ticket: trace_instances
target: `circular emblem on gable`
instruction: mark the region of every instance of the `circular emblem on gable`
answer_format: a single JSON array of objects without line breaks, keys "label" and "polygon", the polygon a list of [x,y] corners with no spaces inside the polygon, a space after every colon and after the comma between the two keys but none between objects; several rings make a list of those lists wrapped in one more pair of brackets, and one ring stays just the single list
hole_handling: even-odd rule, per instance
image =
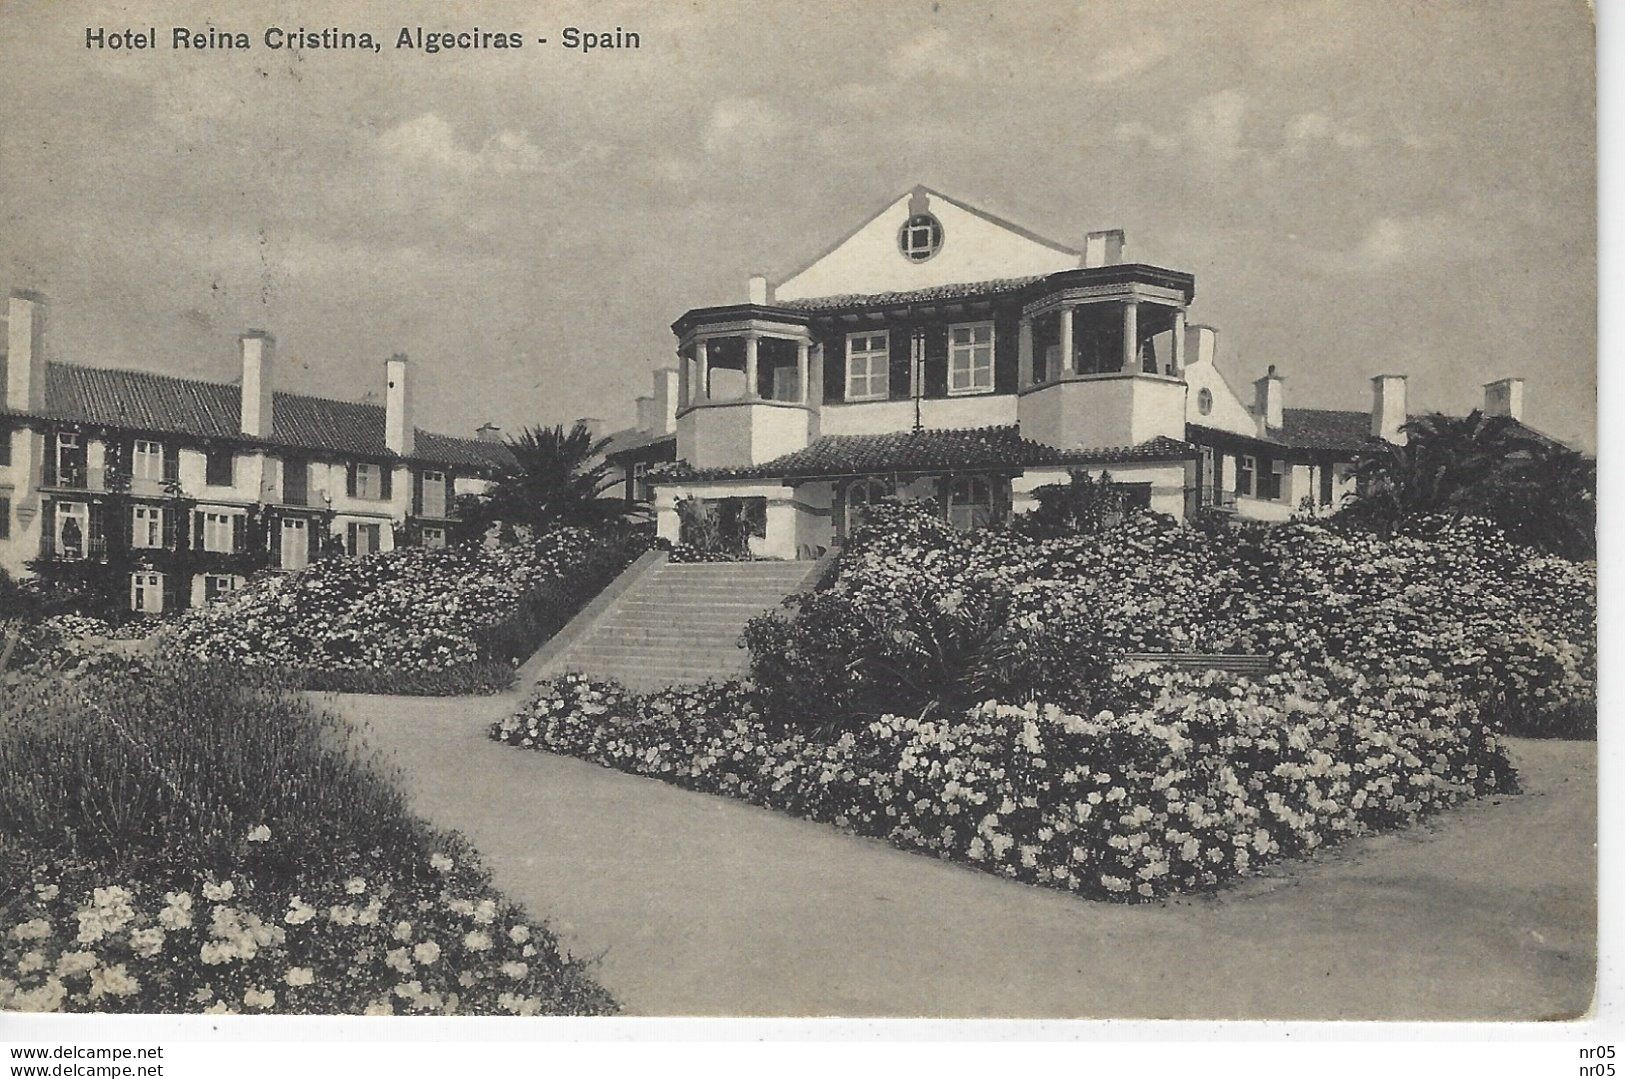
[{"label": "circular emblem on gable", "polygon": [[935,216],[927,212],[912,214],[900,229],[898,237],[899,251],[911,261],[922,262],[931,258],[940,250],[943,240],[943,227]]}]

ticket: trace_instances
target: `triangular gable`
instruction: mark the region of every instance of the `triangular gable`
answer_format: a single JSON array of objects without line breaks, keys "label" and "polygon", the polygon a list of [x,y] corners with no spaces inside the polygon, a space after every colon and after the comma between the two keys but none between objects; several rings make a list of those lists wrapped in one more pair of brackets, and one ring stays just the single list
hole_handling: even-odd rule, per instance
[{"label": "triangular gable", "polygon": [[[1051,273],[1079,266],[1082,253],[927,188],[919,187],[899,197],[824,254],[777,286],[776,297],[787,300],[821,296],[906,291],[950,284]],[[934,255],[923,261],[912,261],[899,249],[899,233],[913,212],[923,211],[935,217],[942,226],[942,243]]]}]

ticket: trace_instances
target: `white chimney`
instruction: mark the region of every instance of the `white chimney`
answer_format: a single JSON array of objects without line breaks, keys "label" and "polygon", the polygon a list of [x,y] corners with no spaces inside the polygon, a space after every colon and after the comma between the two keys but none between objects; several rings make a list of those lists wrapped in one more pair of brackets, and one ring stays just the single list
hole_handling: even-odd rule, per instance
[{"label": "white chimney", "polygon": [[1406,396],[1407,376],[1389,374],[1376,376],[1372,379],[1373,393],[1373,404],[1371,414],[1371,436],[1398,445],[1405,445],[1408,436],[1402,429],[1408,420]]},{"label": "white chimney", "polygon": [[1497,416],[1505,416],[1517,421],[1521,421],[1523,412],[1524,390],[1525,379],[1518,377],[1510,377],[1486,383],[1484,387],[1485,391],[1483,413],[1486,417]]},{"label": "white chimney", "polygon": [[10,295],[7,312],[7,343],[5,401],[9,408],[20,411],[39,412],[45,407],[47,372],[44,342],[46,300],[41,294],[23,290],[14,290]]},{"label": "white chimney", "polygon": [[479,441],[489,443],[498,443],[502,441],[502,428],[488,421],[477,429],[476,434]]},{"label": "white chimney", "polygon": [[412,455],[415,451],[415,430],[412,413],[407,357],[398,353],[386,360],[385,435],[385,447],[399,455]]},{"label": "white chimney", "polygon": [[242,370],[241,385],[241,433],[254,438],[269,438],[273,430],[273,386],[274,338],[266,331],[250,329],[238,338]]},{"label": "white chimney", "polygon": [[653,431],[656,421],[654,414],[654,400],[652,396],[645,395],[635,398],[636,416],[636,429],[641,432]]},{"label": "white chimney", "polygon": [[1263,423],[1266,429],[1280,430],[1284,425],[1284,376],[1278,374],[1275,365],[1269,365],[1266,375],[1255,381],[1255,414]]},{"label": "white chimney", "polygon": [[578,417],[574,422],[575,426],[585,427],[594,443],[601,437],[602,419],[593,417]]},{"label": "white chimney", "polygon": [[1089,268],[1116,265],[1123,261],[1126,244],[1125,234],[1122,229],[1089,232],[1086,236],[1082,266]]},{"label": "white chimney", "polygon": [[1197,324],[1187,326],[1186,335],[1185,364],[1187,368],[1195,364],[1205,363],[1210,365],[1216,362],[1217,340],[1217,331],[1212,326]]},{"label": "white chimney", "polygon": [[763,305],[772,303],[774,298],[774,290],[765,275],[752,275],[748,281],[747,299],[750,304]]},{"label": "white chimney", "polygon": [[679,392],[679,374],[676,368],[656,368],[653,373],[653,405],[651,411],[652,429],[660,434],[670,434],[676,430],[676,414]]}]

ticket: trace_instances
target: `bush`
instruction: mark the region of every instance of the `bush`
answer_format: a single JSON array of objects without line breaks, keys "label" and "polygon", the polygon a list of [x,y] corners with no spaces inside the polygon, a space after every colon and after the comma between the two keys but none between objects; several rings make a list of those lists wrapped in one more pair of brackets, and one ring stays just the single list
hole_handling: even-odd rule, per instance
[{"label": "bush", "polygon": [[1272,677],[1257,683],[1221,674],[1161,673],[1144,664],[1118,667],[1112,685],[1117,707],[1085,716],[1047,705],[986,702],[961,714],[929,718],[884,716],[831,737],[773,726],[756,710],[749,687],[734,683],[677,688],[643,697],[572,674],[543,683],[521,714],[493,725],[492,737],[516,746],[564,753],[707,792],[721,793],[1011,876],[1097,898],[1144,899],[1214,886],[1273,860],[1312,851],[1351,835],[1408,824],[1461,799],[1514,788],[1514,778],[1498,738],[1470,701],[1446,697],[1442,679],[1404,674],[1335,686],[1316,679]]},{"label": "bush", "polygon": [[395,785],[346,724],[246,671],[125,664],[76,676],[54,673],[0,689],[0,961],[0,1009],[127,1011],[499,1012],[597,1014],[613,1009],[613,1001],[559,950],[555,938],[494,892],[471,851],[410,815]]},{"label": "bush", "polygon": [[499,666],[511,668],[546,640],[647,546],[647,539],[630,531],[559,529],[527,543],[492,547],[471,544],[436,550],[411,548],[355,559],[329,559],[292,574],[265,577],[217,604],[187,612],[161,635],[166,648],[197,662],[220,662],[302,673],[303,684],[312,689],[398,684],[426,693],[441,685],[452,691],[505,688]]},{"label": "bush", "polygon": [[430,697],[451,696],[488,696],[504,693],[513,687],[517,669],[507,661],[469,663],[441,669],[321,669],[289,671],[284,674],[289,685],[309,691]]}]

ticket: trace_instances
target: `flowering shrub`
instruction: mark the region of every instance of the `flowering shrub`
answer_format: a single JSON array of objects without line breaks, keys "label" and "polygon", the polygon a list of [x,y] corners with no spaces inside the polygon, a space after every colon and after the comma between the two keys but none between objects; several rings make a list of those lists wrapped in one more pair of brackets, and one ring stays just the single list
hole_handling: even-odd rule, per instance
[{"label": "flowering shrub", "polygon": [[542,683],[525,710],[492,726],[492,737],[516,746],[560,752],[704,791],[726,794],[1010,876],[1099,898],[1144,899],[1216,885],[1261,865],[1375,829],[1402,826],[1463,798],[1512,789],[1513,777],[1497,735],[1468,700],[1442,698],[1442,677],[1399,674],[1370,679],[1349,671],[1346,696],[1319,679],[1274,676],[1254,682],[1219,673],[1180,673],[1123,664],[1113,672],[1114,708],[1083,716],[1051,705],[988,702],[943,718],[883,716],[831,737],[771,724],[754,706],[750,687],[735,683],[676,688],[644,697],[573,674]]},{"label": "flowering shrub", "polygon": [[[309,869],[283,879],[257,879],[242,874],[178,873],[159,879],[80,864],[35,866],[0,910],[0,1010],[126,1012],[444,1014],[602,1014],[614,1009],[612,999],[559,950],[556,939],[493,891],[476,861],[462,852],[398,862],[382,873],[360,861]],[[262,825],[245,836],[245,844],[272,840],[273,830]]]},{"label": "flowering shrub", "polygon": [[1263,529],[1200,531],[1146,514],[1095,536],[1032,541],[1010,532],[961,533],[903,507],[880,507],[840,559],[828,586],[786,611],[763,616],[747,629],[755,678],[769,694],[768,707],[784,720],[859,721],[888,711],[917,714],[925,705],[961,706],[967,689],[984,698],[1038,700],[1087,711],[1105,665],[1128,653],[1178,651],[1272,655],[1280,669],[1325,677],[1343,663],[1368,676],[1394,672],[1440,673],[1516,731],[1584,724],[1595,708],[1595,566],[1546,556],[1510,543],[1482,522],[1419,521],[1406,533],[1386,538],[1304,522]]},{"label": "flowering shrub", "polygon": [[[178,654],[197,661],[320,673],[331,686],[333,671],[403,672],[444,671],[519,660],[540,644],[640,552],[645,541],[633,536],[566,528],[547,533],[528,543],[502,546],[462,545],[441,549],[405,548],[368,557],[322,561],[299,572],[262,578],[220,602],[184,613],[163,635],[164,643]],[[430,683],[462,690],[490,683],[489,676],[475,671],[476,678]],[[423,684],[403,677],[401,685]]]},{"label": "flowering shrub", "polygon": [[70,678],[48,670],[30,683],[0,687],[0,1008],[21,1010],[593,1014],[614,1010],[612,999],[560,950],[556,939],[492,889],[472,851],[413,817],[389,777],[342,722],[246,673],[133,664]]}]

